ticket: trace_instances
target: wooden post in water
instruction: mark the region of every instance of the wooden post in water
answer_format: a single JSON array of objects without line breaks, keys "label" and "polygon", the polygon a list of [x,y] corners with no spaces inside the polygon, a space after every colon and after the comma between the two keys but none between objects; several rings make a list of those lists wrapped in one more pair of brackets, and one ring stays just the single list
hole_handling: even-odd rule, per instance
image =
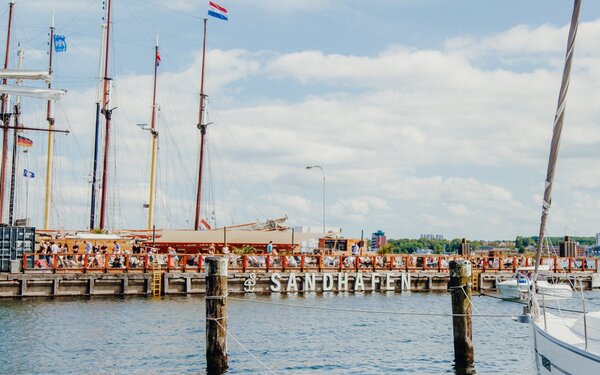
[{"label": "wooden post in water", "polygon": [[207,257],[205,261],[206,273],[206,351],[207,374],[224,374],[228,367],[227,346],[227,270],[228,264],[227,257]]},{"label": "wooden post in water", "polygon": [[472,366],[474,359],[472,333],[472,310],[470,301],[471,297],[471,263],[467,260],[461,260],[457,261],[451,261],[449,265],[450,271],[450,281],[447,288],[451,291],[453,322],[453,327],[455,362],[456,368],[463,368]]}]

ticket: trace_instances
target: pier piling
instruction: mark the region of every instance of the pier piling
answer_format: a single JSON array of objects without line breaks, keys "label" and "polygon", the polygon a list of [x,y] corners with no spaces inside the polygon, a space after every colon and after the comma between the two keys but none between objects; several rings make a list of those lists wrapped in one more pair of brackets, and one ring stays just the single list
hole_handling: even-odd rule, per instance
[{"label": "pier piling", "polygon": [[206,298],[206,352],[207,374],[224,374],[228,367],[227,344],[227,281],[228,261],[227,257],[206,257]]},{"label": "pier piling", "polygon": [[458,370],[460,368],[472,367],[474,360],[473,344],[472,335],[472,309],[470,300],[471,298],[471,263],[467,260],[460,260],[449,262],[450,274],[450,280],[448,286],[451,293],[453,320],[453,332],[454,342],[455,364]]}]

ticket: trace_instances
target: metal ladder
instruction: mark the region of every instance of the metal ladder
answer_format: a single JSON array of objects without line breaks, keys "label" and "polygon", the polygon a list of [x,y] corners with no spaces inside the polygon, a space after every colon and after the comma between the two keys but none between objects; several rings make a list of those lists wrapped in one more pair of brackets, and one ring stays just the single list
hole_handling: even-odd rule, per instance
[{"label": "metal ladder", "polygon": [[155,255],[154,258],[151,264],[152,266],[152,283],[151,288],[153,297],[154,296],[161,296],[162,282],[162,271]]}]

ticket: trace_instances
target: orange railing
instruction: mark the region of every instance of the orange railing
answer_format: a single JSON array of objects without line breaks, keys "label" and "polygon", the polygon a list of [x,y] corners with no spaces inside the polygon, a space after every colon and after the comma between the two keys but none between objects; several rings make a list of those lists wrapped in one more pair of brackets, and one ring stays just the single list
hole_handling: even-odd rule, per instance
[{"label": "orange railing", "polygon": [[[324,272],[393,271],[416,272],[428,271],[447,272],[449,261],[467,259],[471,260],[474,269],[484,272],[515,271],[520,267],[533,266],[534,258],[520,256],[498,257],[464,257],[456,255],[422,255],[398,254],[351,256],[345,255],[315,255],[309,254],[281,255],[249,254],[247,255],[229,255],[229,270],[236,272]],[[146,272],[152,269],[153,262],[163,271],[196,272],[204,272],[204,254],[85,254],[64,253],[52,254],[25,253],[23,257],[23,271],[46,270],[56,272]],[[552,272],[598,271],[599,258],[576,258],[542,257],[542,264],[548,265]]]}]

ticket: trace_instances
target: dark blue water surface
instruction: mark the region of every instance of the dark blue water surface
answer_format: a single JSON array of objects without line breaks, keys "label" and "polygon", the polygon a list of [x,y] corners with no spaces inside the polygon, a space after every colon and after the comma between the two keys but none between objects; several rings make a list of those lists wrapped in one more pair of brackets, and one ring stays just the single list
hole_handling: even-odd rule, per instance
[{"label": "dark blue water surface", "polygon": [[[451,318],[419,315],[424,312],[450,313],[451,309],[449,294],[403,293],[368,293],[346,294],[325,294],[246,296],[240,298],[268,302],[263,304],[233,300],[229,301],[229,331],[255,356],[276,373],[308,373],[371,374],[404,372],[418,374],[434,374],[453,373],[453,350]],[[199,374],[205,372],[205,342],[204,299],[198,296],[157,298],[129,297],[125,298],[47,299],[0,300],[0,374]],[[529,325],[515,322],[508,317],[486,318],[474,317],[475,367],[478,374],[536,374]],[[265,368],[230,338],[228,342],[230,373],[269,373]],[[472,297],[480,313],[491,314],[519,314],[522,306],[486,297]],[[317,310],[267,304],[271,302],[354,310],[354,312]],[[410,315],[396,315],[355,312],[361,310],[372,310],[414,312]]]}]

